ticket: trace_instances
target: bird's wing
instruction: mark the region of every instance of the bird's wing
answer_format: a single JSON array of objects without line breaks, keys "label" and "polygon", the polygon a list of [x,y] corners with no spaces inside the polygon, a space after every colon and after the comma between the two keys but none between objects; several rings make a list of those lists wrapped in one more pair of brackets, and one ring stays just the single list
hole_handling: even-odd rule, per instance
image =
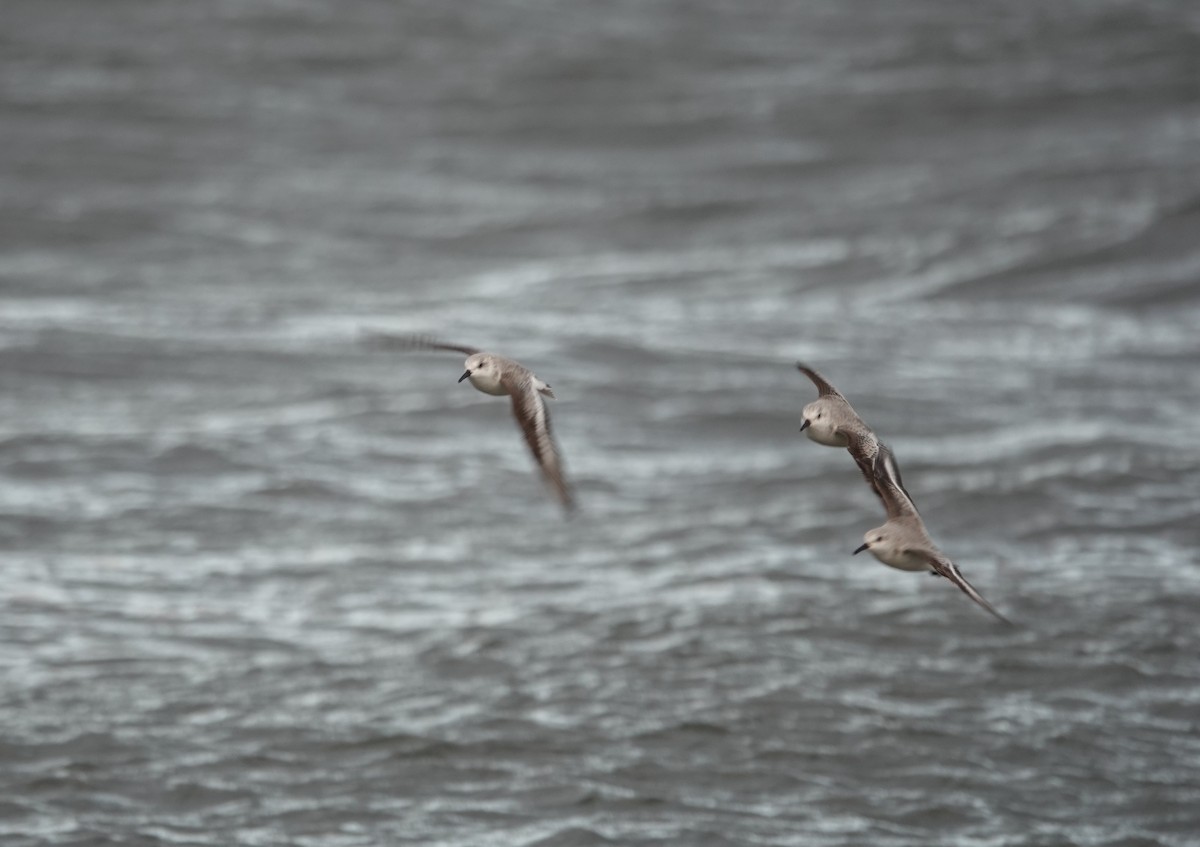
[{"label": "bird's wing", "polygon": [[[878,440],[877,444],[878,448],[874,462],[874,470],[876,477],[882,476],[891,481],[907,500],[914,513],[918,512],[914,502],[904,486],[901,478],[900,471],[893,452],[890,447]],[[882,500],[884,494],[880,493]]]},{"label": "bird's wing", "polygon": [[845,436],[847,440],[847,448],[867,483],[880,498],[886,509],[887,501],[880,489],[880,485],[876,478],[876,459],[880,446],[877,440],[869,430],[855,426],[839,426],[836,431]]},{"label": "bird's wing", "polygon": [[909,508],[914,515],[918,512],[902,483],[898,467],[891,449],[881,442],[874,433],[864,426],[838,426],[837,431],[847,438],[847,448],[867,483],[880,499],[889,518],[903,516]]},{"label": "bird's wing", "polygon": [[873,475],[877,492],[883,501],[888,518],[893,519],[912,517],[920,520],[919,514],[912,500],[899,482],[898,474],[892,475],[895,468],[894,457],[890,461],[886,459],[882,461],[876,460],[873,467]]},{"label": "bird's wing", "polygon": [[368,333],[366,337],[366,343],[377,349],[404,350],[443,350],[461,353],[468,356],[481,352],[478,348],[448,343],[427,335],[405,335],[401,336],[382,333]]},{"label": "bird's wing", "polygon": [[1011,626],[1012,623],[987,602],[982,596],[965,578],[954,563],[937,552],[924,549],[911,549],[907,552],[923,557],[929,563],[936,573],[948,579],[953,583],[965,594],[1001,621]]},{"label": "bird's wing", "polygon": [[837,389],[816,371],[807,366],[803,363],[797,361],[797,369],[808,377],[816,386],[821,397],[832,396],[845,399]]},{"label": "bird's wing", "polygon": [[515,384],[507,384],[511,394],[513,413],[520,426],[526,441],[543,475],[566,510],[570,512],[574,510],[575,504],[571,490],[565,479],[559,452],[552,433],[548,411],[542,397],[526,378]]}]

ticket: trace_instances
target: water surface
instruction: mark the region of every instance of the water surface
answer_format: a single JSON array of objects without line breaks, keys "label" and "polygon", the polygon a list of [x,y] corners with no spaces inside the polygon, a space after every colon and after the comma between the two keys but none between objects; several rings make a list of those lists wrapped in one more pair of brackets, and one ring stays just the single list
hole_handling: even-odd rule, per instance
[{"label": "water surface", "polygon": [[[1200,20],[1190,2],[978,3],[613,3],[571,10],[551,3],[108,2],[10,0],[0,38],[0,521],[0,841],[14,845],[605,845],[1189,845],[1200,830],[1200,657],[1196,636],[1200,511]],[[987,598],[1022,625],[1007,631],[948,585],[848,555],[883,515],[846,454],[807,442],[795,430],[814,389],[791,367],[797,357],[823,370],[894,447],[931,531]],[[518,357],[556,387],[553,419],[583,511],[568,523],[538,482],[504,402],[457,385],[457,356],[385,352],[360,343],[363,330],[436,333]]]}]

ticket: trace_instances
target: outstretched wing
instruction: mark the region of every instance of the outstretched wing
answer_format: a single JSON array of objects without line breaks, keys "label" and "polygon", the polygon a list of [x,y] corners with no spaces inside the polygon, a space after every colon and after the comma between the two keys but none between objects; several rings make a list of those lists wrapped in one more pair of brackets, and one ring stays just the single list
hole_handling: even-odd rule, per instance
[{"label": "outstretched wing", "polygon": [[[914,502],[904,486],[901,477],[899,468],[891,448],[881,441],[877,441],[877,451],[874,463],[874,477],[883,477],[890,481],[906,498],[914,513],[918,512]],[[882,492],[877,487],[877,491],[883,500]],[[881,485],[877,479],[875,485]]]},{"label": "outstretched wing", "polygon": [[935,552],[926,550],[910,550],[910,552],[926,559],[937,574],[947,578],[957,586],[960,590],[1002,622],[1011,626],[1012,623],[987,602],[982,596],[965,578],[954,563]]},{"label": "outstretched wing", "polygon": [[461,353],[468,356],[481,352],[478,348],[444,342],[432,336],[416,334],[399,336],[382,333],[368,333],[365,339],[367,344],[376,349],[401,350],[443,350]]},{"label": "outstretched wing", "polygon": [[880,499],[889,518],[894,518],[910,513],[917,514],[916,507],[901,481],[899,469],[891,449],[881,442],[870,430],[863,427],[850,426],[837,428],[847,439],[847,448],[867,483]]},{"label": "outstretched wing", "polygon": [[528,380],[523,380],[520,385],[508,385],[512,398],[512,408],[527,443],[546,481],[553,489],[557,497],[567,511],[572,512],[575,508],[575,502],[570,488],[565,479],[561,459],[552,433],[548,411],[542,397]]},{"label": "outstretched wing", "polygon": [[836,430],[847,438],[847,448],[867,483],[881,500],[887,509],[887,501],[876,478],[876,462],[879,452],[879,443],[873,434],[868,430],[864,430],[856,427],[840,426]]},{"label": "outstretched wing", "polygon": [[[883,501],[883,509],[887,511],[889,521],[903,517],[915,517],[920,520],[917,509],[908,493],[900,483],[899,471],[895,466],[895,457],[876,459],[874,467],[875,483],[875,491]],[[884,452],[881,448],[880,455]]]},{"label": "outstretched wing", "polygon": [[797,361],[797,369],[808,377],[816,386],[821,397],[832,396],[845,399],[837,389],[816,371],[807,366],[803,363]]}]

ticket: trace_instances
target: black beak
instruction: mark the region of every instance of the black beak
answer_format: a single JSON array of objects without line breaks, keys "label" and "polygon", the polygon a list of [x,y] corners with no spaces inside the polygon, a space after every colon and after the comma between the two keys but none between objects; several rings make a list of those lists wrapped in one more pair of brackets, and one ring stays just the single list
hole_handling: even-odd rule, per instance
[{"label": "black beak", "polygon": [[861,552],[869,548],[869,543],[864,543],[853,551],[852,555],[856,555]]},{"label": "black beak", "polygon": [[458,383],[460,383],[471,375],[471,370],[467,369],[458,380]]},{"label": "black beak", "polygon": [[802,432],[810,426],[811,421],[805,418],[802,423],[800,427],[799,431]]}]

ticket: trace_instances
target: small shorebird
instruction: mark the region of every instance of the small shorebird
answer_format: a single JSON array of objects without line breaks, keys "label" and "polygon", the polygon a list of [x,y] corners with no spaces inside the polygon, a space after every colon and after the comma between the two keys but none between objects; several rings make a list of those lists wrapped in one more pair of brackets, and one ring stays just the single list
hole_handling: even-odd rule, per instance
[{"label": "small shorebird", "polygon": [[910,499],[885,471],[877,474],[877,488],[883,499],[888,518],[885,524],[865,533],[863,544],[852,552],[856,555],[868,549],[879,561],[896,569],[913,572],[927,572],[947,578],[969,597],[997,618],[1007,624],[1012,623],[992,607],[964,577],[956,566],[933,542]]},{"label": "small shorebird", "polygon": [[847,448],[868,484],[886,505],[886,498],[877,479],[880,474],[893,481],[911,504],[911,498],[905,488],[892,450],[877,437],[838,390],[815,370],[798,361],[797,368],[813,382],[819,393],[818,399],[805,406],[800,430],[812,441],[826,446]]},{"label": "small shorebird", "polygon": [[457,382],[468,380],[478,391],[495,396],[511,396],[513,414],[546,482],[551,486],[559,501],[568,512],[575,510],[575,501],[570,487],[565,479],[557,445],[553,437],[548,411],[542,397],[555,398],[550,386],[521,364],[511,359],[467,346],[447,343],[427,336],[394,337],[390,336],[375,336],[374,340],[389,347],[451,351],[466,355],[465,370]]}]

